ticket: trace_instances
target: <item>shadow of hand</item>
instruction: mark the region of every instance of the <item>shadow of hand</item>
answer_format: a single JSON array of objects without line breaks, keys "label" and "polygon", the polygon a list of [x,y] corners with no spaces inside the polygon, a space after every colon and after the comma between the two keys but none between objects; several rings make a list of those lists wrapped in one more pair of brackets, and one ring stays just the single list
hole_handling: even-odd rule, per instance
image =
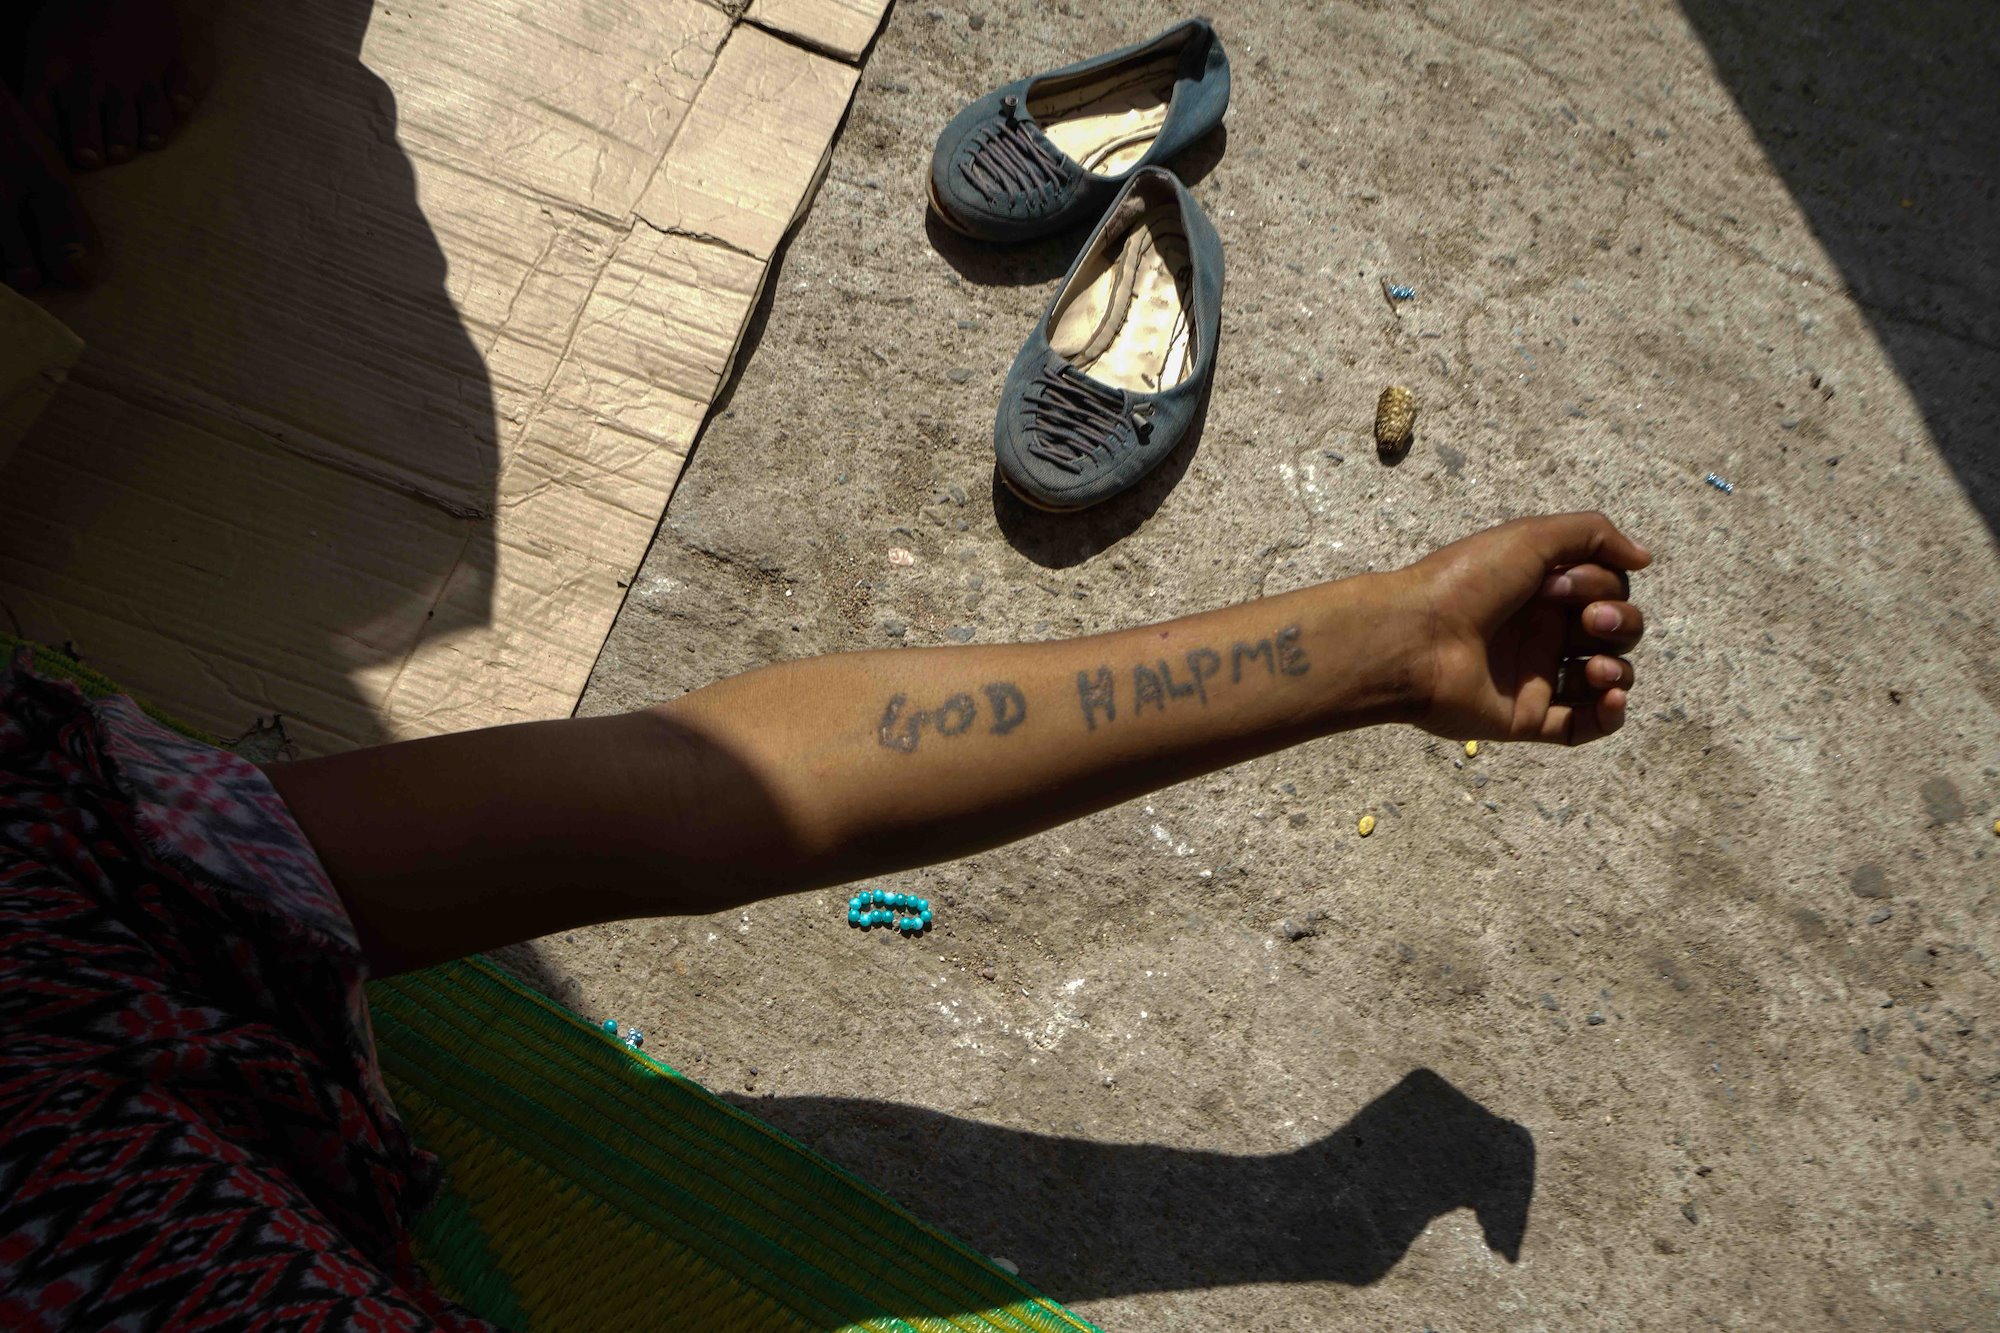
[{"label": "shadow of hand", "polygon": [[1007,1254],[1036,1285],[1061,1300],[1253,1283],[1328,1281],[1364,1286],[1386,1275],[1433,1219],[1463,1206],[1476,1212],[1490,1248],[1515,1262],[1524,1241],[1534,1186],[1535,1148],[1530,1131],[1487,1110],[1429,1069],[1416,1069],[1331,1134],[1293,1152],[1257,1157],[1031,1134],[892,1103],[819,1097],[729,1099],[804,1141],[888,1192],[917,1214],[987,1253]]}]

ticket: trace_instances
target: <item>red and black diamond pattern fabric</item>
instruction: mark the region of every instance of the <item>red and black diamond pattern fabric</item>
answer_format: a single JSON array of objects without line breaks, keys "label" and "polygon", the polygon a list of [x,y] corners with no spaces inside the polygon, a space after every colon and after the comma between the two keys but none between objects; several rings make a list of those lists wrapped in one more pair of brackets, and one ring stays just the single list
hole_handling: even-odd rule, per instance
[{"label": "red and black diamond pattern fabric", "polygon": [[0,667],[0,1329],[487,1329],[432,1289],[414,1261],[405,1220],[432,1188],[435,1164],[411,1144],[379,1082],[362,993],[363,959],[338,898],[282,801],[254,765],[161,728],[123,698],[89,703],[71,687],[32,676],[24,658]]}]

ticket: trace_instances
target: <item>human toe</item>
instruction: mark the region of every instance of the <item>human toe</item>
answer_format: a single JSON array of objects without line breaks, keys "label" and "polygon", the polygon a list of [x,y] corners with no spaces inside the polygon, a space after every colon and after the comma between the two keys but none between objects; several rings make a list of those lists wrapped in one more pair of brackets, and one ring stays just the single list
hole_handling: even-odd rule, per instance
[{"label": "human toe", "polygon": [[90,85],[73,84],[54,94],[54,108],[60,131],[59,141],[71,166],[83,170],[96,169],[106,162],[103,133],[102,92]]},{"label": "human toe", "polygon": [[174,128],[175,117],[172,105],[158,83],[147,83],[140,89],[137,101],[138,123],[138,145],[142,150],[151,151],[163,146]]},{"label": "human toe", "polygon": [[106,87],[100,106],[105,159],[115,164],[129,161],[134,155],[139,136],[137,101],[118,87]]},{"label": "human toe", "polygon": [[176,59],[167,66],[162,82],[162,89],[170,106],[179,118],[184,119],[195,109],[200,97],[199,87],[186,62]]},{"label": "human toe", "polygon": [[31,292],[43,286],[44,278],[30,239],[25,210],[20,201],[9,198],[0,201],[0,277],[10,287],[23,292]]},{"label": "human toe", "polygon": [[95,273],[96,244],[88,219],[74,195],[62,183],[52,182],[29,199],[26,211],[34,247],[40,258],[41,271],[52,281],[62,286],[77,287],[87,284]]}]

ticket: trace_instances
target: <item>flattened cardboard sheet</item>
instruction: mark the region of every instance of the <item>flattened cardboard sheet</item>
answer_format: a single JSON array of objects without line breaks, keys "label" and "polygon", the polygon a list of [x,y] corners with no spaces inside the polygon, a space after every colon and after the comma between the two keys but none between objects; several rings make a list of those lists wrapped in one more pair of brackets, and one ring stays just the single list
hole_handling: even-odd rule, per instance
[{"label": "flattened cardboard sheet", "polygon": [[276,712],[303,753],[571,711],[765,282],[772,253],[815,189],[858,74],[854,69],[690,0],[627,4],[556,0],[391,10],[333,0],[295,12],[229,6],[215,38],[220,76],[196,119],[168,150],[80,181],[110,250],[101,282],[47,303],[86,348],[0,475],[0,599],[28,637],[73,644],[92,664],[193,723],[229,736]]},{"label": "flattened cardboard sheet", "polygon": [[754,0],[744,17],[753,23],[794,38],[846,61],[857,61],[873,39],[888,9],[888,0]]}]

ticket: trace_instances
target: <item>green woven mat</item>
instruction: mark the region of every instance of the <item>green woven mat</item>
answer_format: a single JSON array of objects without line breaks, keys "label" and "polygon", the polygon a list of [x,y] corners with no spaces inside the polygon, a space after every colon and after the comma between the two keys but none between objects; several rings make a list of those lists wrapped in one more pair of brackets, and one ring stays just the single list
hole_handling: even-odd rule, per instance
[{"label": "green woven mat", "polygon": [[[912,1333],[1096,1333],[1090,1325],[828,1161],[656,1060],[631,1050],[479,958],[369,984],[368,996],[382,1068],[393,1098],[420,1144],[440,1157],[446,1178],[438,1200],[417,1222],[418,1251],[433,1280],[452,1298],[495,1323],[527,1333],[549,1330],[906,1330]],[[116,685],[59,653],[30,644],[39,673],[71,680],[93,698],[118,692]],[[150,708],[160,722],[194,737],[199,733]],[[0,633],[0,653],[9,656],[21,643]]]},{"label": "green woven mat", "polygon": [[672,1069],[624,1046],[479,958],[372,984],[369,993],[384,1073],[402,1115],[447,1168],[446,1195],[421,1220],[417,1238],[433,1277],[448,1294],[489,1318],[518,1329],[945,1330],[1069,1333],[1093,1327],[905,1211],[877,1191]]}]

